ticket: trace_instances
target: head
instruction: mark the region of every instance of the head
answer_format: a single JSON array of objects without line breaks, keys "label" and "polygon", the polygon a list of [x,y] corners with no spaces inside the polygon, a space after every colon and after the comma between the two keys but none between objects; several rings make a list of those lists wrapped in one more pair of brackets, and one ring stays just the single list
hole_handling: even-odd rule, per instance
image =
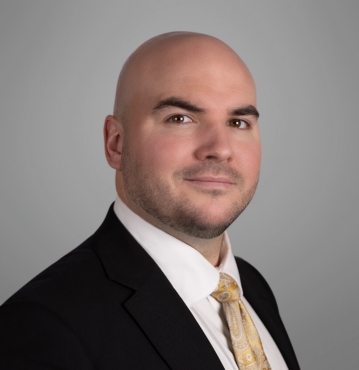
[{"label": "head", "polygon": [[250,72],[238,55],[220,40],[206,35],[186,32],[174,32],[155,37],[141,45],[129,58],[121,71],[117,87],[114,114],[106,118],[104,130],[107,162],[116,170],[116,188],[121,199],[136,213],[146,220],[169,233],[176,234],[181,233],[195,238],[210,239],[219,236],[238,216],[246,207],[252,198],[258,182],[261,154],[255,86]]}]

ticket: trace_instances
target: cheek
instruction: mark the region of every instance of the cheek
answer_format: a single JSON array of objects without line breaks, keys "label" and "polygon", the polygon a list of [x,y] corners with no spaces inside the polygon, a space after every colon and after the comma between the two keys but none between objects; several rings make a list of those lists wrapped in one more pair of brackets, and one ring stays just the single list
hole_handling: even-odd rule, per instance
[{"label": "cheek", "polygon": [[157,173],[161,172],[165,176],[167,172],[170,177],[173,172],[184,166],[188,158],[190,150],[188,140],[179,140],[178,138],[157,136],[158,137],[148,138],[137,145],[137,152],[140,153],[141,158],[141,162],[145,165],[147,169]]},{"label": "cheek", "polygon": [[261,147],[259,143],[247,143],[241,145],[236,152],[236,157],[239,171],[248,178],[252,178],[255,180],[257,179],[259,174],[261,161]]}]

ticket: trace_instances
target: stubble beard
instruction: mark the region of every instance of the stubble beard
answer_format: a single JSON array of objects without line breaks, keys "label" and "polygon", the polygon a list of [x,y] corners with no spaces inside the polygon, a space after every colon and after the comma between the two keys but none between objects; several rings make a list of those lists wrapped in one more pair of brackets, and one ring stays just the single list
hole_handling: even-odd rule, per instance
[{"label": "stubble beard", "polygon": [[[188,167],[174,173],[173,178],[174,184],[178,183],[182,179],[191,176],[205,174],[220,175],[225,175],[235,180],[236,184],[239,188],[241,196],[231,204],[224,219],[216,223],[206,221],[205,215],[209,212],[203,207],[196,206],[187,198],[171,195],[171,189],[168,183],[167,183],[156,174],[147,170],[129,154],[125,145],[122,152],[123,166],[123,178],[127,193],[131,200],[146,212],[166,226],[190,236],[203,239],[212,239],[222,234],[237,218],[244,210],[251,200],[255,192],[258,180],[251,189],[244,191],[244,180],[242,175],[227,167],[215,163],[211,161],[205,162],[199,167]],[[223,190],[202,190],[208,195],[209,200],[224,196]]]}]

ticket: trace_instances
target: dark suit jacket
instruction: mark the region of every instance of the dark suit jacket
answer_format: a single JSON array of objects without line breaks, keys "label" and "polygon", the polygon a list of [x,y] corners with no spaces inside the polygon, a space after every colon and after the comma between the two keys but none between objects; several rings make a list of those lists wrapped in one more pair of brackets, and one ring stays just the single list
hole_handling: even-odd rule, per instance
[{"label": "dark suit jacket", "polygon": [[[0,307],[0,368],[5,370],[30,369],[106,369],[138,369],[217,370],[223,367],[211,345],[194,318],[163,273],[156,264],[119,221],[111,207],[104,222],[94,235],[32,280]],[[268,285],[259,272],[242,259],[236,258],[245,296],[259,316],[277,344],[290,370],[300,369],[280,316],[275,299]]]}]

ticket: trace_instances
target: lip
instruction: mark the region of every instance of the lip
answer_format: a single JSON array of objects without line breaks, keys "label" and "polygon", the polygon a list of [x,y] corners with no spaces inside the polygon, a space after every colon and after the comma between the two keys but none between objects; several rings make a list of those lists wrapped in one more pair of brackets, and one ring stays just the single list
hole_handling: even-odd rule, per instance
[{"label": "lip", "polygon": [[190,178],[186,179],[185,180],[191,183],[191,184],[206,188],[217,189],[226,189],[235,184],[229,179],[225,177],[224,177],[203,176],[203,177]]}]

